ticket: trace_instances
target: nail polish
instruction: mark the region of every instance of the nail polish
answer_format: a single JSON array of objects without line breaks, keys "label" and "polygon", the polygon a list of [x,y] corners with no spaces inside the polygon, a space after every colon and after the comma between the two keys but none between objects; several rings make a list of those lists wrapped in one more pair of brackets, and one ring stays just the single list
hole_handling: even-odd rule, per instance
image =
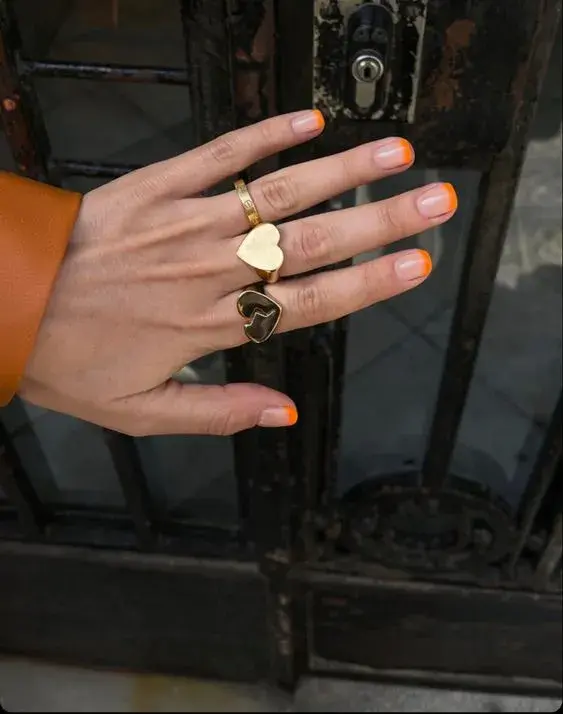
[{"label": "nail polish", "polygon": [[397,257],[395,264],[395,271],[400,280],[407,282],[427,277],[432,269],[432,261],[430,255],[425,250],[415,250],[402,253]]},{"label": "nail polish", "polygon": [[318,109],[301,113],[294,117],[291,122],[294,132],[299,134],[316,133],[322,130],[326,124],[322,114]]},{"label": "nail polish", "polygon": [[293,406],[285,406],[281,407],[275,407],[269,408],[263,411],[257,426],[264,427],[283,427],[292,426],[297,423],[298,417],[297,409]]},{"label": "nail polish", "polygon": [[416,202],[417,207],[421,215],[426,218],[438,218],[456,210],[458,206],[458,200],[456,192],[451,183],[440,183],[429,187],[420,194]]},{"label": "nail polish", "polygon": [[409,165],[414,161],[414,151],[410,143],[404,139],[400,138],[393,138],[376,143],[374,151],[374,159],[377,165],[384,169],[394,169]]}]

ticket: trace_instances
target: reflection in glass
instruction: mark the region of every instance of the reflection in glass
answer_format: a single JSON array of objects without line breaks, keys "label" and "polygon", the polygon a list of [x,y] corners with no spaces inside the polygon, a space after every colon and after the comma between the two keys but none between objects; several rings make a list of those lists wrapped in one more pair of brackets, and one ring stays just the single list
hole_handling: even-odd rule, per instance
[{"label": "reflection in glass", "polygon": [[35,80],[35,84],[54,157],[61,159],[100,161],[116,164],[147,164],[174,156],[192,147],[194,143],[188,87],[153,84],[117,83],[78,79],[43,78]]},{"label": "reflection in glass", "polygon": [[185,50],[180,19],[179,2],[164,2],[157,0],[51,0],[15,0],[14,4],[23,37],[25,54],[32,58],[84,62],[112,63],[128,65],[181,67],[185,65]]},{"label": "reflection in glass", "polygon": [[[237,493],[231,440],[224,437],[202,436],[161,436],[138,439],[137,444],[152,495],[160,509],[198,521],[219,525],[233,525],[237,524],[238,510]],[[224,360],[222,354],[214,354],[191,363],[182,370],[182,382],[187,383],[220,384],[226,382]]]},{"label": "reflection in glass", "polygon": [[121,508],[125,505],[113,463],[104,441],[102,431],[97,427],[71,417],[35,407],[16,399],[2,409],[1,417],[23,466],[42,501],[49,504],[71,507]]},{"label": "reflection in glass", "polygon": [[[457,468],[471,469],[513,505],[518,503],[560,392],[562,377],[562,304],[561,128],[553,136],[534,141],[530,144],[498,273],[475,375],[470,392],[455,454]],[[478,457],[480,462],[471,464]]]},{"label": "reflection in glass", "polygon": [[457,214],[448,224],[363,256],[358,260],[369,260],[383,253],[419,247],[427,250],[433,256],[434,270],[429,279],[417,289],[353,315],[349,321],[349,329],[339,476],[339,491],[345,491],[358,482],[370,477],[390,475],[413,470],[421,465],[444,359],[446,342],[471,218],[475,203],[479,175],[471,172],[443,171],[439,172],[412,170],[407,174],[391,178],[359,192],[359,200],[379,200],[433,181],[451,181],[456,187],[460,197],[460,206]]}]

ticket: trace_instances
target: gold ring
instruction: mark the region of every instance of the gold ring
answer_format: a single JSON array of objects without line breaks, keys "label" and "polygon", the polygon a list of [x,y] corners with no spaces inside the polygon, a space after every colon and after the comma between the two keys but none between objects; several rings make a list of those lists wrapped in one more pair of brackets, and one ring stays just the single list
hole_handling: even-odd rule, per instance
[{"label": "gold ring", "polygon": [[277,227],[271,223],[262,223],[257,209],[244,181],[240,179],[235,182],[235,189],[251,225],[251,231],[246,235],[237,251],[237,255],[242,261],[255,270],[258,276],[267,283],[275,283],[279,278],[279,271],[284,261],[284,254],[279,245],[281,236]]},{"label": "gold ring", "polygon": [[260,215],[244,181],[245,180],[239,179],[234,182],[235,190],[243,207],[251,227],[251,229],[261,224],[262,222]]},{"label": "gold ring", "polygon": [[244,325],[244,332],[248,339],[257,344],[266,342],[274,333],[280,321],[283,310],[282,306],[265,293],[262,286],[252,286],[242,291],[237,300],[237,308],[240,315],[247,320]]}]

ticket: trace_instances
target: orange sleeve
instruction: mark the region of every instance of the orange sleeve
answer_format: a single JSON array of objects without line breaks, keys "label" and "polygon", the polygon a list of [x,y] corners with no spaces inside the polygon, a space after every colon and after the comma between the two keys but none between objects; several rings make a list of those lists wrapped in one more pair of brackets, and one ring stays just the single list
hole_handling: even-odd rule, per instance
[{"label": "orange sleeve", "polygon": [[81,195],[56,188],[0,171],[0,406],[4,405],[14,396],[33,348],[37,333],[61,263],[63,259],[81,204]]}]

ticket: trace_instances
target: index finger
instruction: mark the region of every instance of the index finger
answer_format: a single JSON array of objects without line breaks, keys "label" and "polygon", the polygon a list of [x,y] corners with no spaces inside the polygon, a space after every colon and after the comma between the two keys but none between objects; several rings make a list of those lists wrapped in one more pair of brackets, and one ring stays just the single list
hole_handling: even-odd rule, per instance
[{"label": "index finger", "polygon": [[322,113],[318,110],[308,110],[273,117],[249,126],[225,134],[195,149],[156,165],[159,171],[159,180],[165,187],[168,193],[180,198],[200,193],[223,180],[236,174],[255,163],[281,151],[303,143],[317,136],[324,130],[325,122]]}]

